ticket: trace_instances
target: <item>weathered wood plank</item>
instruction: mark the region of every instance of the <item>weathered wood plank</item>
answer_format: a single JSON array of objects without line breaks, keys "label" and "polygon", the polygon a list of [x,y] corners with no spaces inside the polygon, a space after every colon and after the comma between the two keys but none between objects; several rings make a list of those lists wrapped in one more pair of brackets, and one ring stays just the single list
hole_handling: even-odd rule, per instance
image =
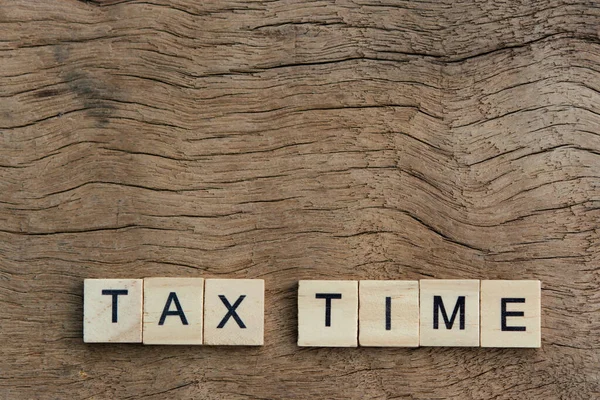
[{"label": "weathered wood plank", "polygon": [[[545,0],[532,2],[228,1],[50,1],[0,0],[0,280],[1,324],[0,397],[53,399],[69,393],[73,398],[549,398],[590,399],[600,394],[599,234],[600,212],[600,53],[598,4]],[[541,279],[543,288],[543,349],[305,349],[296,347],[296,286],[299,279],[417,279],[425,277],[472,279]],[[199,348],[82,344],[82,290],[84,278],[138,278],[147,276],[190,276],[266,279],[265,347],[259,348]]]}]

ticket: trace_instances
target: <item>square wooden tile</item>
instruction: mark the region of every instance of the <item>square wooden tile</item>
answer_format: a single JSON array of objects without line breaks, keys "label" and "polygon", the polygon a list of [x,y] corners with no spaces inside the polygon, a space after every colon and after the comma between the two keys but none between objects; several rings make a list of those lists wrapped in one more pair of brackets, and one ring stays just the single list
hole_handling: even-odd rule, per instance
[{"label": "square wooden tile", "polygon": [[205,284],[204,339],[204,344],[209,345],[264,345],[264,280],[256,279],[206,279]]},{"label": "square wooden tile", "polygon": [[84,279],[84,313],[83,334],[85,343],[142,343],[142,290],[143,281],[139,279]]},{"label": "square wooden tile", "polygon": [[420,280],[420,346],[479,347],[479,308],[480,280]]},{"label": "square wooden tile", "polygon": [[372,281],[364,280],[359,282],[359,340],[360,346],[405,347],[419,347],[419,281],[396,281],[392,280],[380,281]]},{"label": "square wooden tile", "polygon": [[298,294],[298,346],[345,347],[357,347],[358,311],[358,281],[300,280]]},{"label": "square wooden tile", "polygon": [[204,278],[145,278],[144,285],[143,344],[180,344],[201,345],[203,338],[203,312]]},{"label": "square wooden tile", "polygon": [[514,347],[537,348],[541,347],[541,283],[537,280],[482,280],[481,285],[481,347]]}]

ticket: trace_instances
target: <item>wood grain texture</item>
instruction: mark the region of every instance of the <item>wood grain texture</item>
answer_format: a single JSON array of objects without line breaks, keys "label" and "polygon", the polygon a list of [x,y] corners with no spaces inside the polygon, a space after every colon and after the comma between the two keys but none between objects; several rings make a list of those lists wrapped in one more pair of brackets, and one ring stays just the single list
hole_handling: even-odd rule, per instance
[{"label": "wood grain texture", "polygon": [[[4,399],[167,399],[327,398],[332,399],[589,399],[600,396],[600,37],[600,6],[595,1],[334,1],[0,0],[0,347],[0,397]],[[540,279],[542,283],[542,350],[429,348],[409,349],[306,349],[297,347],[296,292],[299,279]],[[266,291],[265,347],[236,348],[82,344],[82,290],[84,278],[140,278],[150,276],[264,278]]]}]

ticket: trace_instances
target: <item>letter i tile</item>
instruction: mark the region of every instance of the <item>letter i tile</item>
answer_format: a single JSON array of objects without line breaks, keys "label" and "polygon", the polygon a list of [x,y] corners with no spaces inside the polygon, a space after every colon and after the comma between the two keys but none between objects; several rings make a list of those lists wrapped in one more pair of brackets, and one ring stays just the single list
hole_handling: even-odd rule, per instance
[{"label": "letter i tile", "polygon": [[358,281],[300,280],[298,294],[298,346],[345,347],[357,347],[358,311]]},{"label": "letter i tile", "polygon": [[385,281],[377,280],[361,280],[359,284],[359,338],[360,346],[401,347],[419,347],[419,281],[411,281],[389,280]]}]

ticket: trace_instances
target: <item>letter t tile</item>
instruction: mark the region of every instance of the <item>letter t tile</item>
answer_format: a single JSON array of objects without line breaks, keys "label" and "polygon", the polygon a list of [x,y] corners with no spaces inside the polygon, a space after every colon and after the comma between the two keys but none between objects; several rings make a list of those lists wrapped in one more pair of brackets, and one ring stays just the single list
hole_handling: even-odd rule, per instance
[{"label": "letter t tile", "polygon": [[139,279],[84,279],[84,313],[83,334],[85,343],[142,343],[142,289],[143,280]]},{"label": "letter t tile", "polygon": [[343,347],[357,347],[358,317],[358,281],[301,280],[299,284],[298,299],[298,346]]}]

